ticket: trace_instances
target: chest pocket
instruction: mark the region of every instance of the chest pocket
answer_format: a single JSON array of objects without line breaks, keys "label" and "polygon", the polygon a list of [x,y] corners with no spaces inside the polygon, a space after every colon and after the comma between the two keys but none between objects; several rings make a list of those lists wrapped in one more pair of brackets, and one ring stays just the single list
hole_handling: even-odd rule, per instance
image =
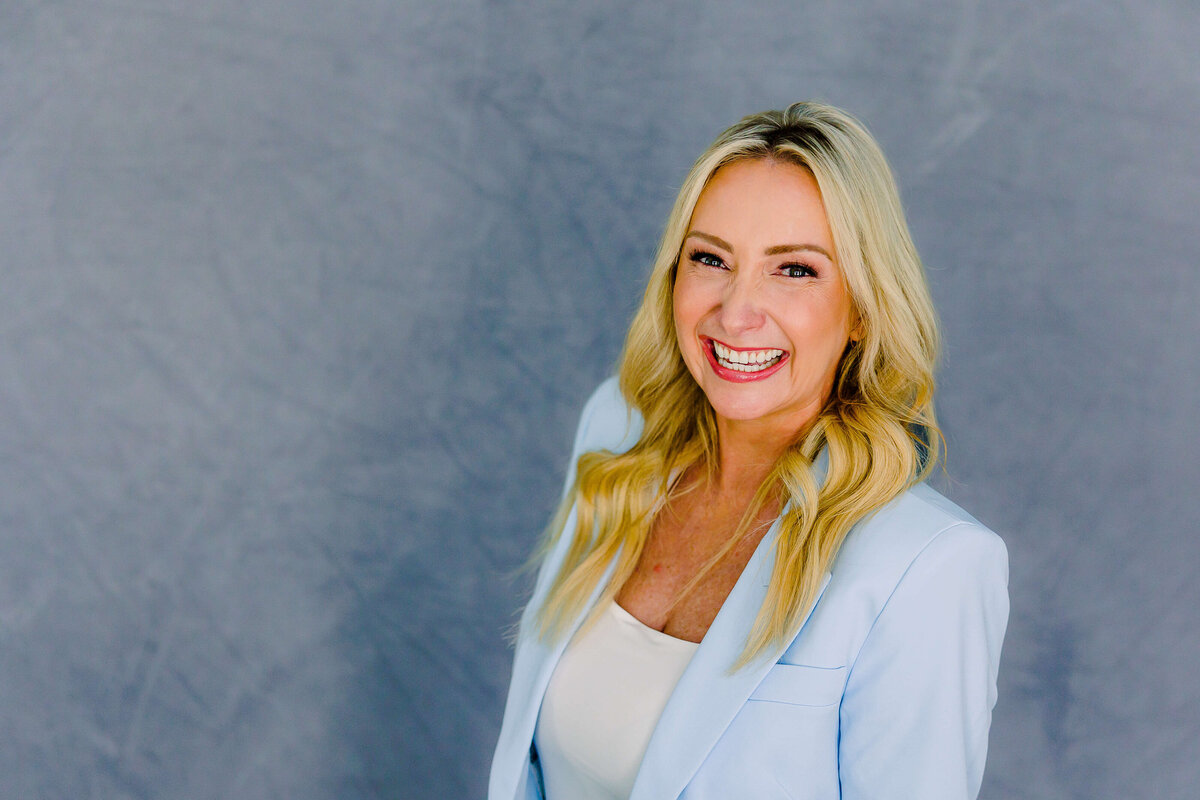
[{"label": "chest pocket", "polygon": [[750,701],[785,703],[797,706],[821,707],[839,704],[844,689],[847,673],[846,666],[830,668],[776,663],[749,697]]}]

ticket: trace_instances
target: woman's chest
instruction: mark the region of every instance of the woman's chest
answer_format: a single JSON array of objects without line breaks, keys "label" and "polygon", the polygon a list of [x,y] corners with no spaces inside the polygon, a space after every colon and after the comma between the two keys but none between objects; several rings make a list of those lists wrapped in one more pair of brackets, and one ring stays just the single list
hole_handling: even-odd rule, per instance
[{"label": "woman's chest", "polygon": [[622,607],[645,624],[677,638],[699,643],[711,625],[774,518],[774,513],[765,509],[754,522],[739,532],[742,514],[739,510],[704,505],[701,498],[689,503],[674,504],[663,509],[656,519],[635,570],[618,593],[617,600]]}]

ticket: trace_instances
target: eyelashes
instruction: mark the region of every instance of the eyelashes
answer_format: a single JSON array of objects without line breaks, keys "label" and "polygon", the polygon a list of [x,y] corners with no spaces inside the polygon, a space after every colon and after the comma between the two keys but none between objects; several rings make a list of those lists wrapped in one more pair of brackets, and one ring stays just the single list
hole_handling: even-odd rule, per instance
[{"label": "eyelashes", "polygon": [[692,262],[706,266],[721,268],[725,266],[723,261],[717,256],[711,253],[703,251],[693,251],[688,257]]},{"label": "eyelashes", "polygon": [[784,264],[780,269],[787,277],[797,278],[804,277],[817,277],[816,271],[811,267],[805,264],[799,263]]},{"label": "eyelashes", "polygon": [[[816,269],[811,265],[801,262],[791,262],[780,265],[777,269],[782,276],[789,278],[818,277]],[[694,250],[689,253],[688,258],[693,263],[707,267],[719,269],[729,269],[722,258],[710,252],[702,250]]]}]

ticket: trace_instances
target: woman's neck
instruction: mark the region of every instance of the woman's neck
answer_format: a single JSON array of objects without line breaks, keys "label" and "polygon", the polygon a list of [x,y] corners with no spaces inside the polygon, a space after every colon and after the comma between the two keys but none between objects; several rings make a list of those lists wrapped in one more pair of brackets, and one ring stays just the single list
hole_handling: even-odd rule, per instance
[{"label": "woman's neck", "polygon": [[711,485],[720,495],[733,496],[753,494],[764,481],[780,457],[795,438],[795,433],[755,423],[718,418],[719,461]]}]

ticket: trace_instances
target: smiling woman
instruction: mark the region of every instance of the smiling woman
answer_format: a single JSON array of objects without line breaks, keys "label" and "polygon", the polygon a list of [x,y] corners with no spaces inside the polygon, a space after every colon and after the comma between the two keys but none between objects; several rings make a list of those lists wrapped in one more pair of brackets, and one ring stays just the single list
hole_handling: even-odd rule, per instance
[{"label": "smiling woman", "polygon": [[937,333],[928,291],[883,154],[862,126],[837,108],[801,103],[746,118],[723,133],[692,167],[669,218],[641,308],[632,322],[617,381],[605,381],[584,409],[563,501],[548,530],[535,591],[522,618],[509,696],[488,795],[498,798],[972,798],[982,778],[1000,649],[1008,613],[1006,551],[998,537],[922,482],[940,456],[932,402]]},{"label": "smiling woman", "polygon": [[675,278],[673,299],[675,326],[683,360],[715,411],[722,440],[738,440],[756,429],[783,445],[819,413],[831,390],[838,364],[851,336],[853,307],[833,254],[835,248],[818,186],[810,171],[791,162],[767,158],[736,161],[716,171],[694,210]]}]

